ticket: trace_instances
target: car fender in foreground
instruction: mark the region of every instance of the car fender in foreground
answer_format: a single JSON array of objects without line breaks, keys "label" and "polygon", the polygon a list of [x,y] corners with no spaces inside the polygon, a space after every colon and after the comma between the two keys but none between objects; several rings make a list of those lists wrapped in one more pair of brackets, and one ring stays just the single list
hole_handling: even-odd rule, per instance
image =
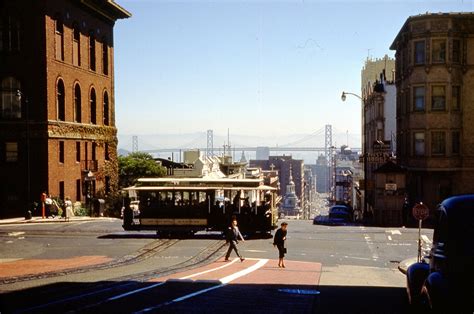
[{"label": "car fender in foreground", "polygon": [[406,275],[407,281],[407,291],[410,305],[419,302],[420,297],[423,285],[425,281],[429,274],[429,264],[425,263],[414,263],[408,267]]}]

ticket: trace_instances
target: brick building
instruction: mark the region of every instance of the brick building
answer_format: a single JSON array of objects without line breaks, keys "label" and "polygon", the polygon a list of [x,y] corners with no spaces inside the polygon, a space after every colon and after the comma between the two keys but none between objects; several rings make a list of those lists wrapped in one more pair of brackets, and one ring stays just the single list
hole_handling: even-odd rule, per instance
[{"label": "brick building", "polygon": [[292,158],[292,156],[271,156],[266,160],[250,160],[249,165],[251,167],[259,167],[265,170],[277,170],[279,174],[280,191],[280,195],[284,195],[287,194],[287,187],[290,183],[290,167],[295,187],[295,193],[300,201],[300,207],[304,208],[305,204],[304,203],[305,198],[304,191],[304,164],[303,160],[297,160]]},{"label": "brick building", "polygon": [[390,48],[396,51],[397,123],[397,160],[399,165],[407,169],[407,186],[410,202],[423,201],[432,209],[445,197],[455,194],[474,192],[474,72],[474,13],[441,13],[439,14],[426,14],[409,17],[399,32]]},{"label": "brick building", "polygon": [[[28,203],[38,201],[42,191],[62,199],[67,195],[74,201],[85,201],[88,189],[89,195],[102,196],[117,189],[117,143],[114,106],[113,27],[117,19],[130,17],[129,13],[111,0],[55,0],[33,1],[0,0],[0,78],[1,86],[0,111],[0,217],[23,215]],[[91,180],[87,182],[88,173]]]}]

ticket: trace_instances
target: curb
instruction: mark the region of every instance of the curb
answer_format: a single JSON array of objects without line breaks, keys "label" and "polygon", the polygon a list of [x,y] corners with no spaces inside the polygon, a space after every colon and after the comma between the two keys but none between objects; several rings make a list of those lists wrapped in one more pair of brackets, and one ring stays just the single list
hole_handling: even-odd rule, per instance
[{"label": "curb", "polygon": [[74,218],[67,220],[63,218],[56,219],[56,218],[51,219],[47,218],[44,219],[40,218],[34,218],[29,220],[25,220],[24,218],[0,220],[0,226],[3,225],[10,225],[33,224],[56,223],[78,222],[95,221],[115,219],[119,219],[118,218],[108,217],[83,217],[85,218],[74,219]]},{"label": "curb", "polygon": [[414,258],[409,258],[402,261],[398,264],[398,267],[399,271],[406,275],[408,267],[417,262],[417,258],[413,257]]}]

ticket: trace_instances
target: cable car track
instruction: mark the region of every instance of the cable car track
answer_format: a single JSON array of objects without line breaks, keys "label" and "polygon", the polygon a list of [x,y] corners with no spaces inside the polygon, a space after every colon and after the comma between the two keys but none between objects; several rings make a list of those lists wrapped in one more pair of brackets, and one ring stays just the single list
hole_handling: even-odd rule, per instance
[{"label": "cable car track", "polygon": [[[222,255],[218,254],[225,245],[225,240],[215,240],[201,250],[196,254],[184,261],[158,270],[147,271],[121,277],[113,278],[114,282],[98,283],[91,283],[86,287],[67,289],[55,287],[51,289],[41,290],[41,294],[45,296],[55,295],[56,297],[49,302],[45,302],[39,305],[16,309],[14,313],[37,312],[43,312],[47,309],[53,309],[57,306],[61,307],[65,304],[70,305],[77,304],[73,311],[81,311],[90,309],[103,303],[107,300],[107,293],[119,290],[134,290],[136,286],[147,282],[152,279],[154,279],[174,273],[198,267],[216,259]],[[153,249],[149,249],[145,246],[140,254],[141,258],[152,256],[160,251],[153,251]],[[162,241],[166,243],[156,246],[156,249],[163,248],[167,243],[169,247],[181,241],[176,239],[169,239],[169,241]],[[84,301],[89,299],[93,302]]]}]

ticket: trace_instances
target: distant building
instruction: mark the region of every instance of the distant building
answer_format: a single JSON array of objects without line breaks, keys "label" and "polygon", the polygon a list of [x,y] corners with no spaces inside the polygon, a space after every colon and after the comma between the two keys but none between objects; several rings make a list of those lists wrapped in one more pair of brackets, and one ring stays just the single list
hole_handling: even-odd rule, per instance
[{"label": "distant building", "polygon": [[[367,59],[364,66],[361,71],[361,92],[362,104],[361,109],[362,131],[362,156],[368,156],[370,148],[374,142],[368,137],[375,138],[380,135],[380,132],[384,132],[382,126],[375,121],[376,113],[380,117],[384,109],[373,107],[370,108],[366,106],[368,97],[374,92],[374,86],[378,85],[382,81],[394,81],[395,75],[395,59],[388,57],[386,54],[383,58]],[[367,159],[362,158],[361,161],[363,163],[364,173],[363,177],[354,185],[357,187],[357,196],[359,199],[356,203],[361,205],[360,209],[364,212],[371,211],[371,207],[366,208],[367,197],[369,188],[373,189],[373,185],[368,185],[367,174],[367,169],[370,167]],[[381,73],[383,76],[381,80]]]},{"label": "distant building", "polygon": [[[391,156],[395,156],[396,152],[396,89],[394,81],[387,81],[385,69],[379,75],[379,79],[374,82],[371,86],[366,86],[363,93],[364,105],[364,135],[366,158],[362,160],[366,162],[365,175],[366,180],[365,185],[359,188],[366,188],[366,200],[368,208],[373,213],[379,209],[375,208],[376,198],[383,196],[376,193],[375,182],[375,170],[386,162],[390,160]],[[378,220],[383,222],[383,217]],[[405,193],[401,189],[399,193]]]},{"label": "distant building", "polygon": [[95,197],[104,197],[111,193],[117,192],[118,184],[117,145],[117,130],[115,124],[114,81],[114,45],[113,28],[116,20],[130,17],[130,13],[111,0],[54,0],[32,1],[2,0],[0,4],[0,159],[0,217],[22,216],[33,201],[38,202],[43,192],[62,199],[68,196],[74,201],[85,201]]},{"label": "distant building", "polygon": [[299,217],[303,213],[302,208],[300,205],[300,200],[296,194],[295,187],[295,182],[293,181],[292,170],[291,164],[290,163],[289,176],[289,182],[286,187],[286,191],[283,197],[283,201],[280,205],[280,214],[287,216],[295,216]]},{"label": "distant building", "polygon": [[451,13],[425,14],[408,17],[389,49],[396,50],[397,122],[397,164],[407,170],[407,192],[411,203],[422,201],[432,210],[443,199],[451,195],[474,192],[473,178],[474,172],[474,93],[474,13]]},{"label": "distant building", "polygon": [[292,169],[292,176],[294,181],[295,187],[295,191],[296,195],[301,202],[300,206],[303,207],[304,205],[304,164],[303,160],[296,160],[291,157],[293,156],[271,156],[266,160],[250,160],[250,167],[259,167],[265,170],[277,170],[279,175],[280,191],[280,195],[284,196],[287,192],[287,187],[290,182],[290,165]]},{"label": "distant building", "polygon": [[268,160],[270,156],[270,148],[268,147],[257,147],[256,154],[256,160]]},{"label": "distant building", "polygon": [[330,170],[328,166],[327,165],[327,161],[325,156],[324,155],[320,155],[317,160],[315,165],[309,165],[312,171],[312,173],[316,178],[316,191],[319,193],[328,193],[329,191],[329,183],[328,179]]}]

